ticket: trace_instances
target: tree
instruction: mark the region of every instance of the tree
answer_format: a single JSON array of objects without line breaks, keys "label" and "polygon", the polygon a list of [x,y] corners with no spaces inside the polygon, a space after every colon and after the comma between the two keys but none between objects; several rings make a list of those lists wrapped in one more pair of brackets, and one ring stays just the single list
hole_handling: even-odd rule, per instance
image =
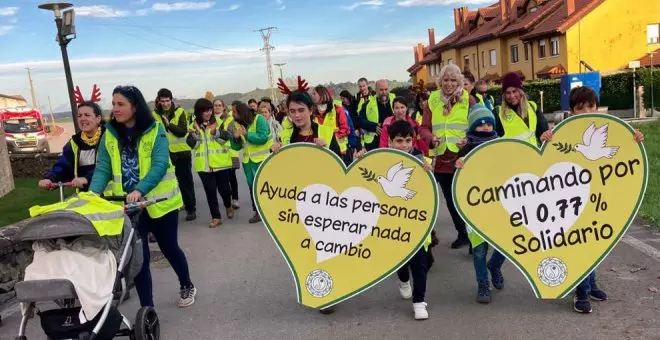
[{"label": "tree", "polygon": [[213,93],[210,91],[206,91],[204,98],[209,99],[207,100],[213,101],[215,97]]}]

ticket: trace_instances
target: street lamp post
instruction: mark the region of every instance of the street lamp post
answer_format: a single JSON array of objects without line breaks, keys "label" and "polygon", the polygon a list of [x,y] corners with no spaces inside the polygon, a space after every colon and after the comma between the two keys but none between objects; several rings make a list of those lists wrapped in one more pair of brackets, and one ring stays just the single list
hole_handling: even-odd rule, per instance
[{"label": "street lamp post", "polygon": [[76,124],[77,116],[77,107],[74,95],[73,84],[67,48],[69,42],[75,38],[75,27],[73,23],[74,17],[74,11],[73,9],[63,12],[62,10],[73,7],[73,5],[69,3],[45,3],[38,6],[41,9],[53,11],[54,13],[57,30],[56,40],[60,46],[67,85],[68,92],[74,128],[76,133],[80,132],[78,124]]}]

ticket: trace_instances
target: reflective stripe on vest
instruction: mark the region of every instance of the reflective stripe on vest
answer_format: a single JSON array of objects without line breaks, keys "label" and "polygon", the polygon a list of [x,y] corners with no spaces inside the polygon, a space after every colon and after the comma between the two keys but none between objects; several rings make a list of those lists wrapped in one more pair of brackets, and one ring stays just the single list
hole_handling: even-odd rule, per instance
[{"label": "reflective stripe on vest", "polygon": [[[180,138],[171,133],[170,131],[166,131],[169,144],[169,151],[173,153],[187,151],[191,151],[191,149],[186,142],[187,134]],[[179,120],[183,114],[187,126],[188,118],[188,114],[180,107],[175,110],[174,115],[170,120],[169,123],[174,125],[178,125]],[[162,123],[161,116],[163,120],[167,118],[160,115],[153,111],[154,118],[155,117],[157,122]]]},{"label": "reflective stripe on vest", "polygon": [[56,211],[71,211],[79,214],[88,219],[100,236],[114,236],[122,233],[124,222],[124,210],[122,206],[109,202],[92,193],[82,192],[77,197],[73,197],[64,202],[60,202],[45,206],[32,206],[29,211],[31,217],[35,217]]},{"label": "reflective stripe on vest", "polygon": [[[196,147],[194,151],[193,167],[196,172],[210,172],[217,170],[227,169],[232,167],[232,163],[228,142],[222,143],[211,135],[211,129],[207,128],[203,130],[197,130],[202,140]],[[216,126],[222,125],[219,119],[216,118]]]},{"label": "reflective stripe on vest", "polygon": [[[168,168],[166,173],[157,186],[143,197],[153,199],[166,198],[167,200],[151,205],[147,207],[147,212],[151,218],[159,218],[172,211],[177,210],[183,206],[182,198],[176,178],[173,166],[168,156]],[[159,134],[163,132],[163,128],[160,123],[157,123],[140,137],[137,149],[138,159],[139,179],[142,180],[148,173],[151,168],[151,161],[152,157],[151,152]],[[127,194],[123,191],[121,157],[118,140],[112,133],[107,133],[105,139],[106,148],[111,159],[111,165],[114,183],[111,190],[113,196],[122,196]]]},{"label": "reflective stripe on vest", "polygon": [[[366,113],[366,117],[368,121],[378,124],[379,122],[379,117],[378,104],[377,99],[370,96],[370,100],[367,104]],[[365,131],[364,138],[364,143],[368,144],[372,143],[376,135],[376,132],[371,132]],[[395,94],[391,93],[389,95],[390,108],[393,104],[393,100],[396,98]]]},{"label": "reflective stripe on vest", "polygon": [[[265,160],[270,153],[270,149],[273,144],[271,133],[269,128],[268,136],[266,144],[261,145],[255,145],[248,142],[245,137],[241,137],[244,143],[243,152],[244,152],[243,163],[247,163],[251,161],[255,163],[259,163]],[[262,115],[257,115],[248,129],[248,133],[256,133],[257,129],[256,128],[258,119],[265,119]]]},{"label": "reflective stripe on vest", "polygon": [[457,153],[459,149],[456,143],[465,137],[465,133],[468,128],[469,96],[468,92],[464,91],[460,101],[454,104],[448,116],[444,116],[444,104],[441,98],[441,94],[440,90],[436,90],[430,95],[428,104],[432,114],[432,127],[433,135],[439,139],[439,145],[429,151],[429,156],[440,156],[448,149],[452,152]]},{"label": "reflective stripe on vest", "polygon": [[537,120],[535,108],[536,104],[530,101],[527,110],[529,127],[517,113],[510,109],[500,117],[504,131],[503,138],[509,138],[529,142],[531,145],[538,146],[538,142],[536,136],[536,132]]}]

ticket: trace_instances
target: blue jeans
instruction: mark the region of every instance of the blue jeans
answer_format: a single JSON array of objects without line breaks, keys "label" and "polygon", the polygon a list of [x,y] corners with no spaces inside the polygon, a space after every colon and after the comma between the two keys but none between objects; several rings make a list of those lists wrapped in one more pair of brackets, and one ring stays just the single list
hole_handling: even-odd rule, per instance
[{"label": "blue jeans", "polygon": [[595,272],[595,268],[576,288],[577,292],[579,293],[583,293],[587,295],[591,292],[593,288],[596,288],[595,281],[596,283]]},{"label": "blue jeans", "polygon": [[477,282],[488,282],[489,280],[487,268],[500,269],[502,266],[506,258],[498,251],[494,249],[488,264],[486,260],[489,246],[487,242],[484,242],[479,245],[473,249],[473,261],[475,269]]},{"label": "blue jeans", "polygon": [[400,281],[405,282],[409,282],[410,278],[410,272],[412,272],[413,280],[412,284],[413,302],[414,303],[424,302],[425,298],[428,264],[428,253],[422,247],[406,264],[397,271],[397,274]]},{"label": "blue jeans", "polygon": [[188,287],[192,287],[187,260],[183,252],[178,244],[178,210],[175,210],[157,219],[152,219],[145,210],[140,217],[137,228],[142,240],[143,252],[143,264],[142,268],[135,278],[135,286],[140,300],[141,306],[154,306],[152,287],[152,279],[150,269],[150,254],[148,238],[148,232],[151,232],[156,240],[165,258],[168,260],[179,279],[181,288]]}]

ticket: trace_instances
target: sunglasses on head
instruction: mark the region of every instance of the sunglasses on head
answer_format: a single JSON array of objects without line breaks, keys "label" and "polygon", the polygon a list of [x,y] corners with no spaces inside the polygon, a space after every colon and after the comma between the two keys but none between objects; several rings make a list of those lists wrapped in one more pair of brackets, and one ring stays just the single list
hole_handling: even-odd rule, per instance
[{"label": "sunglasses on head", "polygon": [[126,86],[117,86],[113,91],[113,93],[120,92],[118,91],[125,92],[133,92],[137,89],[133,86],[129,85],[124,85]]}]

